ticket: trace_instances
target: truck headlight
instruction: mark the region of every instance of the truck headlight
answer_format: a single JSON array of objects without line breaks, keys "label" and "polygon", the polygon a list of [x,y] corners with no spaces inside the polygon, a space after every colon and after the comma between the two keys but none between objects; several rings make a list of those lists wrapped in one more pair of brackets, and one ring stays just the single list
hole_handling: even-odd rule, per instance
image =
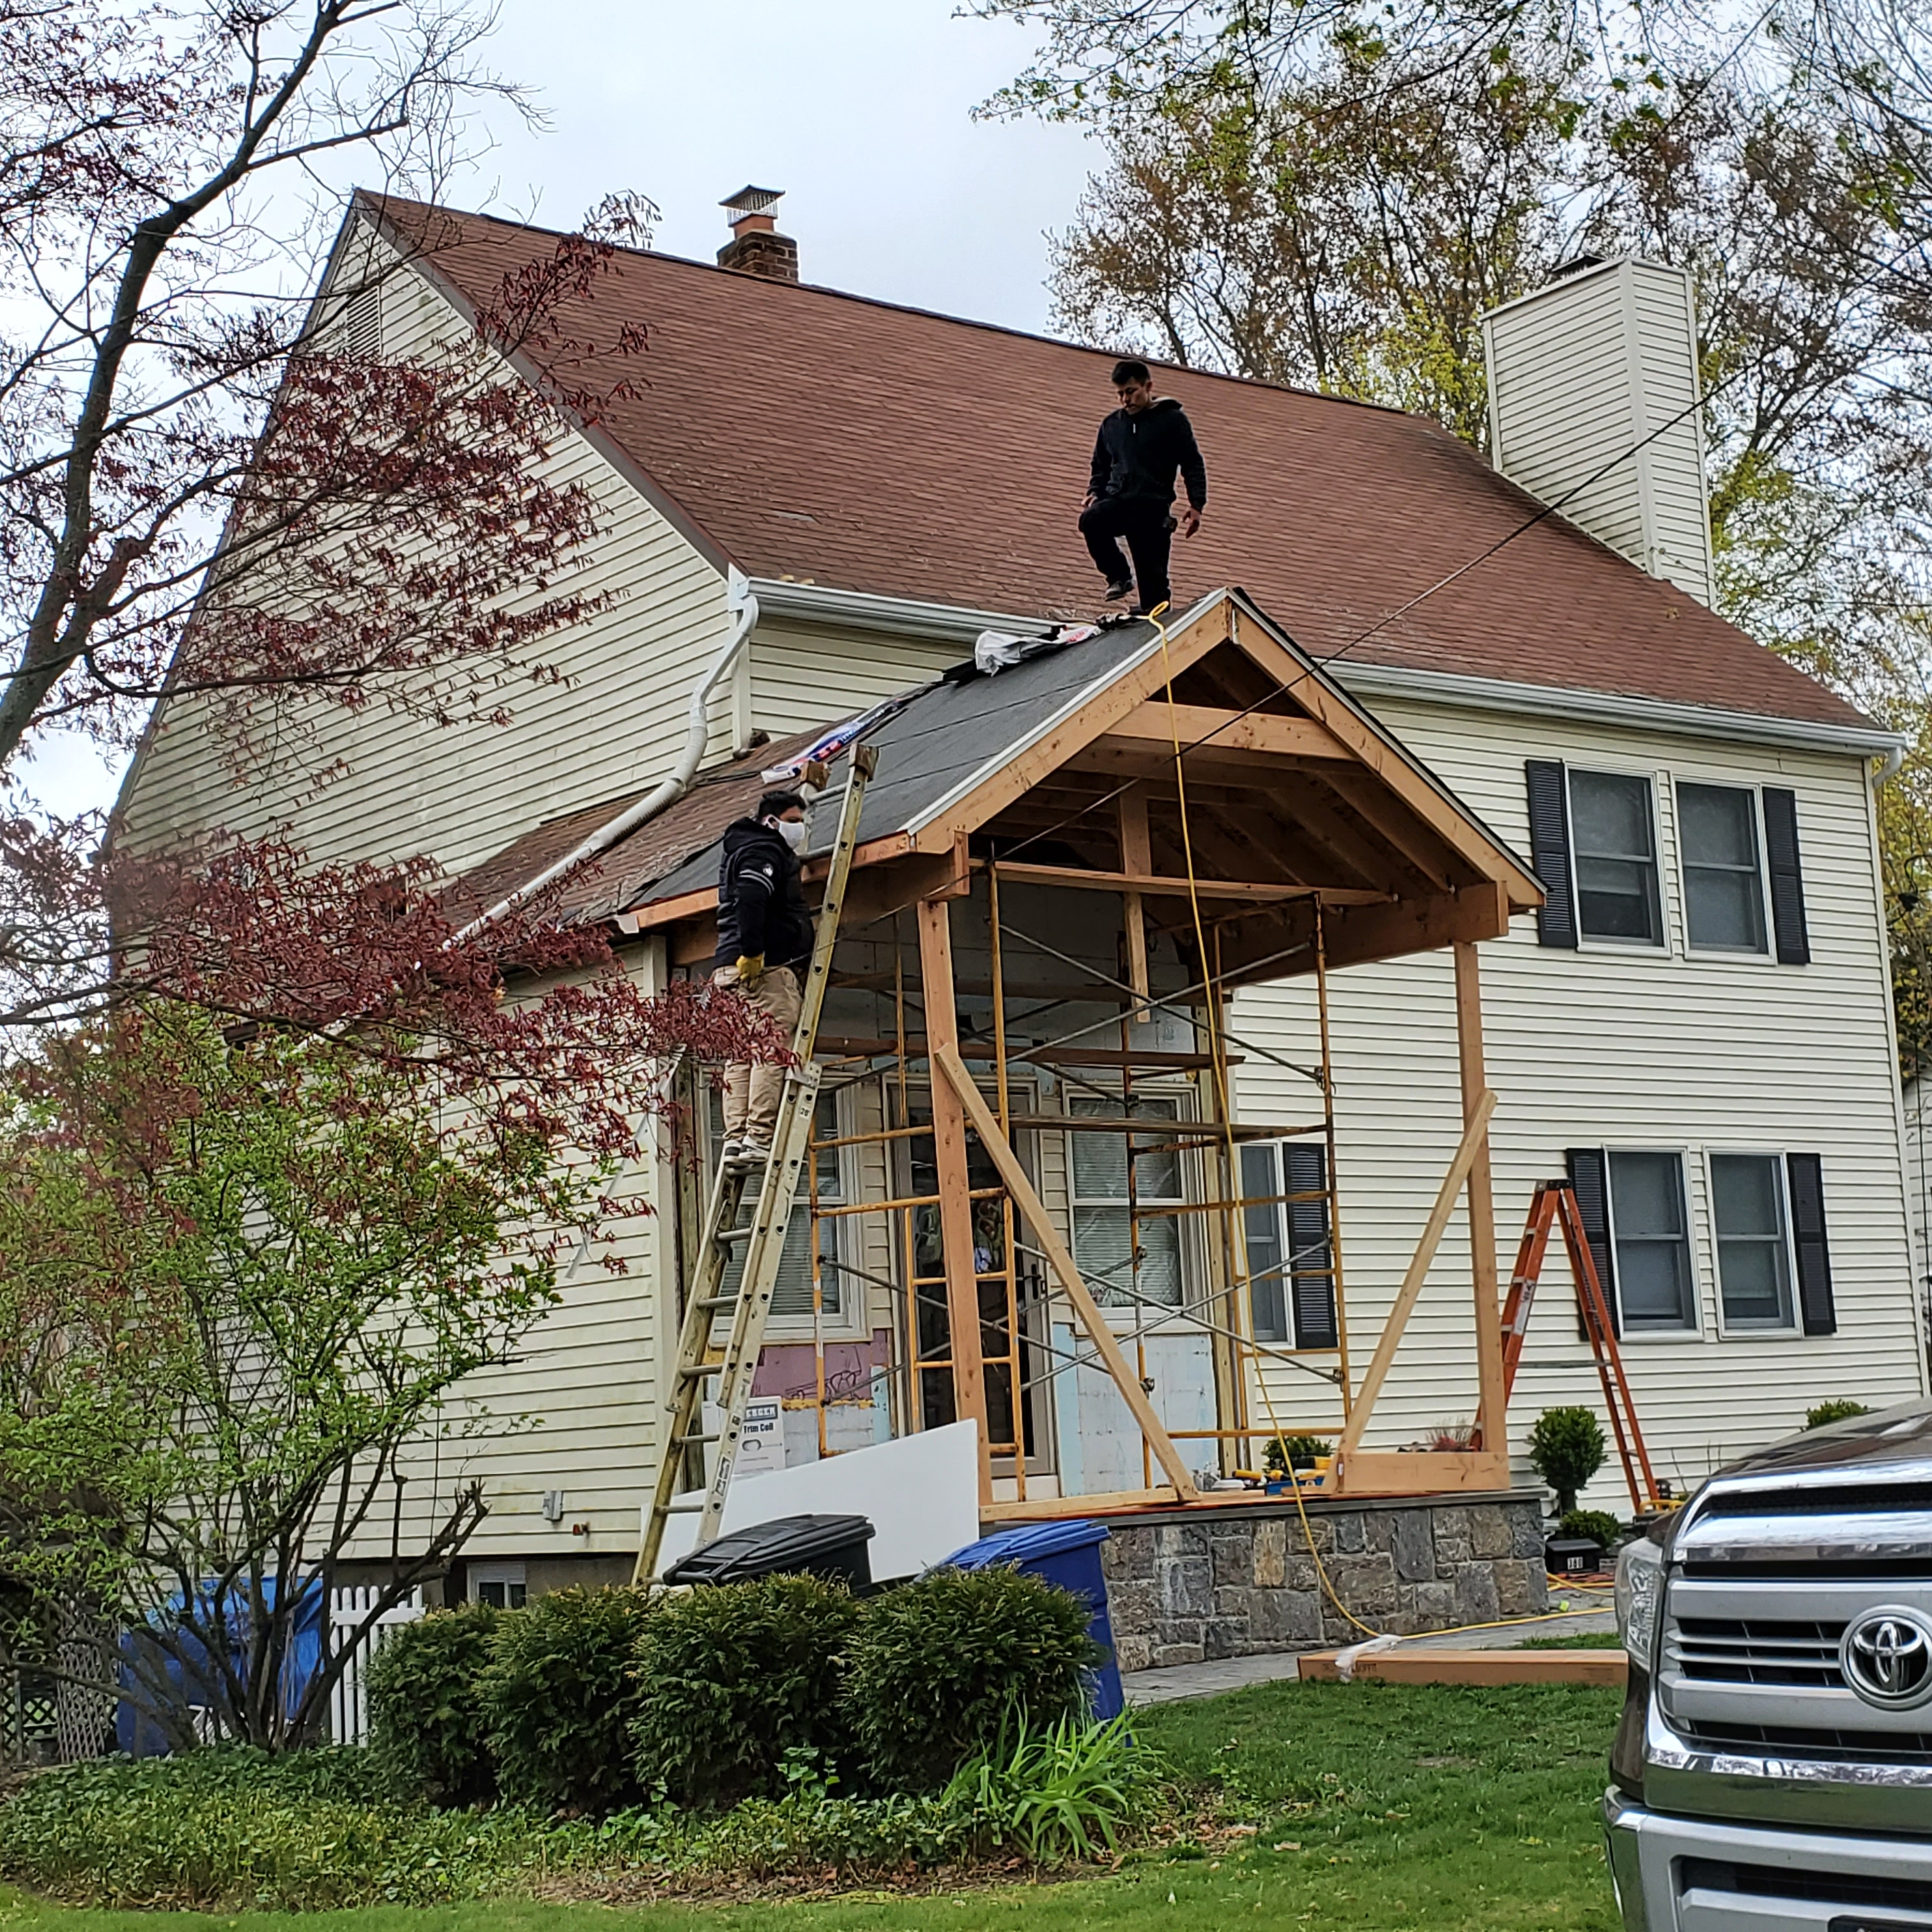
[{"label": "truck headlight", "polygon": [[1627,1545],[1619,1556],[1615,1585],[1615,1611],[1624,1649],[1634,1664],[1647,1671],[1653,1668],[1664,1592],[1665,1570],[1664,1551],[1658,1544],[1644,1537]]}]

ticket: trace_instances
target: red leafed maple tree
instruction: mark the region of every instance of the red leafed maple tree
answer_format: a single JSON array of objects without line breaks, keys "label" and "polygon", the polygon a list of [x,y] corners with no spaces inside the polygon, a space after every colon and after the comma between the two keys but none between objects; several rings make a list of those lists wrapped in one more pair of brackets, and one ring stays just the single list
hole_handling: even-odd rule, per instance
[{"label": "red leafed maple tree", "polygon": [[[165,692],[174,728],[206,731],[241,782],[307,706],[390,707],[425,724],[508,720],[553,637],[598,610],[580,574],[602,533],[592,499],[548,459],[629,382],[640,332],[582,333],[616,245],[646,232],[650,205],[621,196],[503,284],[468,328],[386,359],[357,316],[416,275],[438,236],[387,219],[386,194],[432,203],[478,101],[519,98],[478,64],[488,9],[453,0],[4,0],[0,8],[0,1570],[33,1607],[20,1640],[52,1671],[91,1632],[98,1673],[131,1629],[146,1646],[140,1694],[178,1742],[193,1676],[224,1732],[273,1746],[314,1737],[351,1628],[292,1709],[281,1687],[302,1603],[372,1523],[412,1442],[458,1398],[464,1376],[506,1356],[558,1292],[563,1252],[616,1264],[608,1230],[640,1207],[624,1181],[660,1129],[668,1060],[782,1057],[787,1044],[740,1000],[683,987],[646,995],[593,931],[560,924],[542,898],[494,924],[464,923],[429,864],[320,866],[282,838],[212,838],[172,853],[115,847],[100,814],[63,820],[36,807],[23,773],[34,748],[63,730],[128,747]],[[484,1507],[472,1490],[437,1498],[422,1546],[398,1552],[365,1625],[460,1549]],[[357,223],[276,185],[316,182],[346,154],[378,186]],[[544,365],[541,386],[511,367],[525,350]]]}]

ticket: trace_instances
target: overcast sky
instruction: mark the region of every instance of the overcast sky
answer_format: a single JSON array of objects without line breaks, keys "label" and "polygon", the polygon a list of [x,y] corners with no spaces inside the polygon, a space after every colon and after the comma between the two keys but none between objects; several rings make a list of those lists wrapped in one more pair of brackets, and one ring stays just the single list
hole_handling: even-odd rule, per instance
[{"label": "overcast sky", "polygon": [[[856,292],[1036,331],[1046,326],[1046,231],[1067,224],[1094,158],[1090,146],[1071,129],[971,119],[970,110],[1026,64],[1031,41],[1012,26],[954,17],[954,0],[505,0],[490,54],[500,74],[533,88],[550,126],[533,135],[506,112],[491,126],[497,145],[452,198],[566,228],[613,190],[640,191],[663,210],[658,247],[707,260],[729,234],[718,201],[748,183],[786,191],[779,223],[800,244],[805,278]],[[110,802],[117,776],[88,747],[64,740],[35,762],[29,780],[48,806],[62,811]]]}]

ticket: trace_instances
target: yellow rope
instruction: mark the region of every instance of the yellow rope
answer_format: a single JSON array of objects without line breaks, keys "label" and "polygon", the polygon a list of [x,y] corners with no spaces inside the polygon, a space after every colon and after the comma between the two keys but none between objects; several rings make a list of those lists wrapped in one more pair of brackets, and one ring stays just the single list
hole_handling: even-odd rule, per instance
[{"label": "yellow rope", "polygon": [[[1178,804],[1181,844],[1189,890],[1189,901],[1203,977],[1210,974],[1209,956],[1198,893],[1184,766],[1184,752],[1172,680],[1169,636],[1161,619],[1168,607],[1162,603],[1148,614],[1160,639]],[[1240,1196],[1240,1168],[1232,1121],[1230,1089],[1218,1012],[1219,998],[1211,990],[1206,1005],[1210,1060],[1231,1178]],[[1341,1616],[1370,1638],[1383,1635],[1348,1610],[1333,1586],[1314,1538],[1299,1482],[1288,1472],[1304,1536],[1322,1591]],[[1265,1376],[1255,1377],[1274,1438],[1282,1436]],[[1247,1277],[1245,1228],[1238,1209],[1234,1224],[1240,1255],[1239,1276]]]}]

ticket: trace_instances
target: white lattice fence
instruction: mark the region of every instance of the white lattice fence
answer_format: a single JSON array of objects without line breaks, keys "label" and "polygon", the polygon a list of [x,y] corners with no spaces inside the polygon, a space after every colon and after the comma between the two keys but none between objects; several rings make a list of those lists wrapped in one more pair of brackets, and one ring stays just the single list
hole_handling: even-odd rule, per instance
[{"label": "white lattice fence", "polygon": [[330,1606],[331,1653],[336,1655],[349,1646],[348,1658],[332,1694],[330,1735],[338,1744],[364,1744],[369,1739],[369,1717],[366,1673],[368,1663],[398,1628],[419,1619],[425,1613],[420,1588],[412,1590],[406,1600],[382,1612],[358,1640],[356,1633],[382,1593],[375,1586],[360,1586],[337,1588],[332,1592]]}]

